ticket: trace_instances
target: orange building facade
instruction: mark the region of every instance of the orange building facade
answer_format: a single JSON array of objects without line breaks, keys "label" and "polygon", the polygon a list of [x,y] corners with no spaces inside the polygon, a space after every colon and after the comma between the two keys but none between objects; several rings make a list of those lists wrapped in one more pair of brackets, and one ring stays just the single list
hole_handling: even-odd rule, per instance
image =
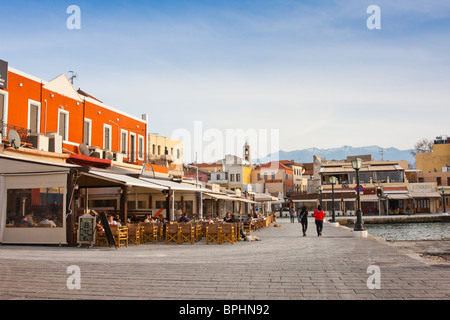
[{"label": "orange building facade", "polygon": [[[0,117],[2,129],[2,139],[7,141],[10,128],[16,130],[24,141],[30,143],[29,136],[37,136],[44,142],[37,146],[34,141],[33,146],[44,151],[82,154],[81,144],[86,145],[90,153],[97,152],[96,156],[103,158],[109,158],[130,163],[139,164],[146,161],[147,131],[147,123],[146,116],[139,118],[116,109],[105,104],[80,90],[75,90],[68,78],[64,74],[48,82],[9,67],[6,88],[0,88]],[[54,139],[48,146],[47,138]]]}]

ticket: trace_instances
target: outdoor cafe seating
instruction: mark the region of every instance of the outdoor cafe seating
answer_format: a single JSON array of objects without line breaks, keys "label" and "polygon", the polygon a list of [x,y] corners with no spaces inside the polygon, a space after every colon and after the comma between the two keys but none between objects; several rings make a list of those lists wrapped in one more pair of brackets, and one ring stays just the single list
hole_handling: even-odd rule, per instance
[{"label": "outdoor cafe seating", "polygon": [[[110,227],[114,240],[117,247],[126,246],[130,243],[137,245],[145,243],[151,243],[155,244],[159,242],[182,244],[186,242],[192,244],[201,241],[204,237],[206,244],[222,244],[227,243],[234,244],[241,241],[241,235],[250,235],[252,232],[259,231],[268,225],[263,217],[258,219],[253,219],[251,223],[247,224],[240,221],[236,222],[211,221],[172,222],[163,223],[155,221],[149,222],[127,223],[126,226],[110,225]],[[96,240],[96,246],[109,245],[105,232],[97,229]]]}]

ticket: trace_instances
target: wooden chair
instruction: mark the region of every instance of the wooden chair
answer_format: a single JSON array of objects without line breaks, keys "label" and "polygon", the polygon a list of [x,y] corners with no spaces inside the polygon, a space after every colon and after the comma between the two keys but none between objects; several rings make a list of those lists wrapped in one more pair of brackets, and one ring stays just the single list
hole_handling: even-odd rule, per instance
[{"label": "wooden chair", "polygon": [[235,222],[234,225],[234,242],[242,241],[241,240],[240,228],[242,227],[242,222]]},{"label": "wooden chair", "polygon": [[221,227],[221,232],[220,243],[223,243],[227,241],[233,244],[235,243],[234,238],[235,240],[235,233],[234,228],[235,230],[234,224],[228,223],[224,223]]},{"label": "wooden chair", "polygon": [[167,224],[166,227],[166,243],[168,243],[172,241],[177,243],[180,244],[181,242],[181,227],[177,224]]},{"label": "wooden chair", "polygon": [[155,222],[155,224],[157,228],[157,237],[158,241],[163,241],[165,238],[165,228],[163,223],[161,222]]},{"label": "wooden chair", "polygon": [[128,241],[134,243],[135,245],[139,245],[140,243],[140,232],[138,224],[127,224],[128,232]]},{"label": "wooden chair", "polygon": [[181,225],[180,223],[181,233],[181,243],[185,242],[186,241],[191,243],[192,245],[196,240],[195,225],[192,223],[182,223]]},{"label": "wooden chair", "polygon": [[213,241],[217,243],[217,244],[221,244],[221,228],[217,225],[219,224],[213,223],[215,224],[210,224],[206,225],[206,236],[205,234],[206,240],[206,244],[208,244]]},{"label": "wooden chair", "polygon": [[145,243],[146,242],[150,242],[156,243],[158,239],[158,228],[155,223],[139,223],[139,225],[142,229],[141,236],[141,242]]},{"label": "wooden chair", "polygon": [[199,222],[195,222],[195,229],[196,237],[196,241],[200,241],[202,239],[203,235],[203,229],[202,222],[197,221]]},{"label": "wooden chair", "polygon": [[253,227],[253,222],[249,223],[243,223],[243,226],[242,224],[244,234],[248,236],[249,235],[251,234],[253,228],[252,225]]},{"label": "wooden chair", "polygon": [[124,246],[128,247],[128,229],[127,227],[119,226],[121,227],[115,226],[117,230],[113,235],[115,240],[116,245],[119,247]]},{"label": "wooden chair", "polygon": [[[111,225],[110,227],[115,243],[117,247],[126,246],[127,248],[128,244],[128,228],[126,227],[120,227],[116,225]],[[108,241],[107,237],[104,231],[98,231],[97,229],[96,238],[96,245],[99,246],[104,245],[108,245],[109,247],[113,246],[108,243]]]},{"label": "wooden chair", "polygon": [[108,240],[104,231],[100,231],[96,230],[96,246],[108,245]]}]

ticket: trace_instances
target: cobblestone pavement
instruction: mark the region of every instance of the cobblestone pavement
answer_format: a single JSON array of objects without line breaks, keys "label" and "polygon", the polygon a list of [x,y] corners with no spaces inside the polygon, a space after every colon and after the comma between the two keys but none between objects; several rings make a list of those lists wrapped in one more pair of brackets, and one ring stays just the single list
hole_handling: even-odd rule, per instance
[{"label": "cobblestone pavement", "polygon": [[[236,244],[206,244],[204,239],[194,244],[144,244],[118,248],[96,247],[90,249],[42,246],[0,246],[0,299],[98,299],[215,300],[334,299],[419,299],[448,300],[450,296],[450,269],[448,263],[428,262],[384,241],[374,237],[363,239],[353,238],[350,229],[343,227],[334,228],[325,222],[323,237],[316,237],[314,221],[310,220],[307,237],[301,237],[301,226],[286,219],[279,219],[280,227],[271,226],[255,233],[262,241],[248,242],[242,241]],[[72,275],[67,268],[74,265],[80,268],[80,289],[68,289],[68,280]]]}]

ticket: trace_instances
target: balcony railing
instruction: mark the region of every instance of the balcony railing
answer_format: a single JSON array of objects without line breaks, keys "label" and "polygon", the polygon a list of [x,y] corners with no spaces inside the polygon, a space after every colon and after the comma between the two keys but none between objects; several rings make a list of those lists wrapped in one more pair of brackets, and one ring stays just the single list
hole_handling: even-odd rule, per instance
[{"label": "balcony railing", "polygon": [[18,134],[20,138],[22,143],[27,143],[31,134],[31,130],[21,127],[5,123],[6,122],[0,121],[0,132],[2,136],[2,140],[8,141],[8,135],[10,130],[15,130]]}]

